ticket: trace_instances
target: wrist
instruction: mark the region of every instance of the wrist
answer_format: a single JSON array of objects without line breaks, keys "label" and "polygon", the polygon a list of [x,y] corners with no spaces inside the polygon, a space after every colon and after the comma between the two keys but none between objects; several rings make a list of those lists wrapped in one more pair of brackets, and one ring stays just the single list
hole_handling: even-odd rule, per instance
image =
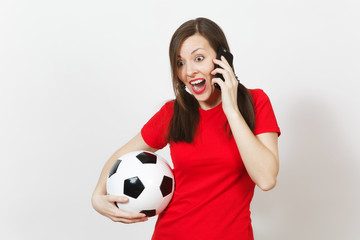
[{"label": "wrist", "polygon": [[230,121],[234,119],[238,119],[243,117],[242,116],[238,108],[230,108],[228,109],[224,109],[224,112],[229,122]]},{"label": "wrist", "polygon": [[99,184],[95,189],[93,192],[92,196],[100,196],[107,195],[106,186],[102,186]]},{"label": "wrist", "polygon": [[239,110],[240,109],[237,109],[233,111],[230,111],[226,114],[225,114],[229,123],[231,128],[235,128],[236,129],[241,128],[241,127],[246,125],[247,127],[247,124],[244,118]]}]

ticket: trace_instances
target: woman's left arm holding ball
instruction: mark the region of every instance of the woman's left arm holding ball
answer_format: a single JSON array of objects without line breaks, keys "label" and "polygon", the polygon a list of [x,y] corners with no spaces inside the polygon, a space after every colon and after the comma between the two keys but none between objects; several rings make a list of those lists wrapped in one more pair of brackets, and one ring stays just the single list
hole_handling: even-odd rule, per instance
[{"label": "woman's left arm holding ball", "polygon": [[213,78],[213,84],[217,83],[221,89],[222,106],[224,112],[227,117],[232,133],[236,142],[243,161],[249,175],[257,186],[259,186],[264,191],[272,189],[276,184],[276,180],[279,168],[278,143],[278,133],[271,132],[260,134],[255,136],[246,123],[238,108],[237,101],[237,95],[239,83],[231,67],[222,55],[221,60],[213,59],[214,63],[222,67],[214,69],[211,74],[215,75],[217,73],[222,74],[225,80],[224,82],[219,78]]},{"label": "woman's left arm holding ball", "polygon": [[148,220],[144,213],[131,213],[125,212],[121,210],[115,206],[115,202],[121,203],[125,203],[129,200],[124,196],[108,195],[106,191],[106,183],[108,174],[110,169],[118,158],[123,155],[129,152],[140,150],[155,152],[157,149],[151,147],[146,144],[141,135],[141,133],[139,133],[127,143],[114,153],[110,158],[105,164],[101,173],[97,184],[92,196],[92,204],[95,210],[101,214],[109,218],[114,222],[131,223],[142,222]]}]

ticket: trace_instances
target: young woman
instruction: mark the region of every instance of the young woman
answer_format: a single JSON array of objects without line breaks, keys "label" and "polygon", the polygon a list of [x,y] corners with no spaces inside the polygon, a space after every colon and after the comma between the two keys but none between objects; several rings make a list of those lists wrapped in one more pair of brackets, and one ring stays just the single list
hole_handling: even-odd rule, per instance
[{"label": "young woman", "polygon": [[[269,98],[261,89],[246,89],[237,79],[231,67],[223,56],[220,60],[216,59],[217,48],[223,47],[229,51],[229,47],[224,34],[218,25],[204,17],[186,22],[178,28],[171,39],[169,52],[172,71],[173,85],[176,99],[167,103],[146,123],[138,134],[110,158],[104,167],[92,198],[93,207],[100,213],[114,221],[126,223],[134,223],[148,220],[144,214],[123,212],[115,206],[114,202],[126,203],[127,197],[106,195],[106,180],[108,172],[116,159],[128,152],[138,150],[146,150],[154,152],[169,144],[173,163],[176,187],[172,201],[164,212],[158,218],[153,236],[153,240],[228,239],[253,239],[250,212],[250,205],[256,185],[266,192],[275,186],[279,167],[278,150],[278,138],[280,131]],[[224,81],[213,76],[218,73],[223,75]],[[214,87],[215,83],[220,86],[220,90]],[[215,68],[216,63],[222,68]]]}]

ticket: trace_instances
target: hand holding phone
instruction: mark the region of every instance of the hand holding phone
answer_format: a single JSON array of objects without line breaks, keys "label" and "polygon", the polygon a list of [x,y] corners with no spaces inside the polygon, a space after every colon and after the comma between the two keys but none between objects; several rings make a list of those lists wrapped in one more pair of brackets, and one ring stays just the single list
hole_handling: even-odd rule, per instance
[{"label": "hand holding phone", "polygon": [[[227,61],[234,71],[233,62],[233,55],[223,47],[221,45],[218,49],[217,54],[217,59],[221,60],[221,56],[224,56]],[[221,78],[224,82],[225,80],[222,74],[218,73],[214,76],[217,78]],[[214,84],[215,88],[216,88],[220,90],[220,86],[216,83]],[[220,65],[215,64],[215,68],[223,68],[219,66]]]}]

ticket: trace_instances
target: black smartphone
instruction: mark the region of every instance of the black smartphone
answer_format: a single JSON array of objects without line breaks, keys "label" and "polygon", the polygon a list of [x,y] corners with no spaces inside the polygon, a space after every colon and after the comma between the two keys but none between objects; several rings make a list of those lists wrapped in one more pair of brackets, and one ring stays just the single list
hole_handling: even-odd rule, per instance
[{"label": "black smartphone", "polygon": [[[223,47],[221,45],[218,49],[217,54],[217,59],[221,60],[221,56],[224,56],[225,58],[228,62],[234,71],[233,62],[233,55]],[[215,76],[216,78],[220,78],[224,81],[225,81],[224,77],[219,73],[218,72]],[[214,84],[215,88],[216,88],[220,90],[220,86],[216,83]],[[219,65],[215,64],[215,68],[222,68]]]}]

